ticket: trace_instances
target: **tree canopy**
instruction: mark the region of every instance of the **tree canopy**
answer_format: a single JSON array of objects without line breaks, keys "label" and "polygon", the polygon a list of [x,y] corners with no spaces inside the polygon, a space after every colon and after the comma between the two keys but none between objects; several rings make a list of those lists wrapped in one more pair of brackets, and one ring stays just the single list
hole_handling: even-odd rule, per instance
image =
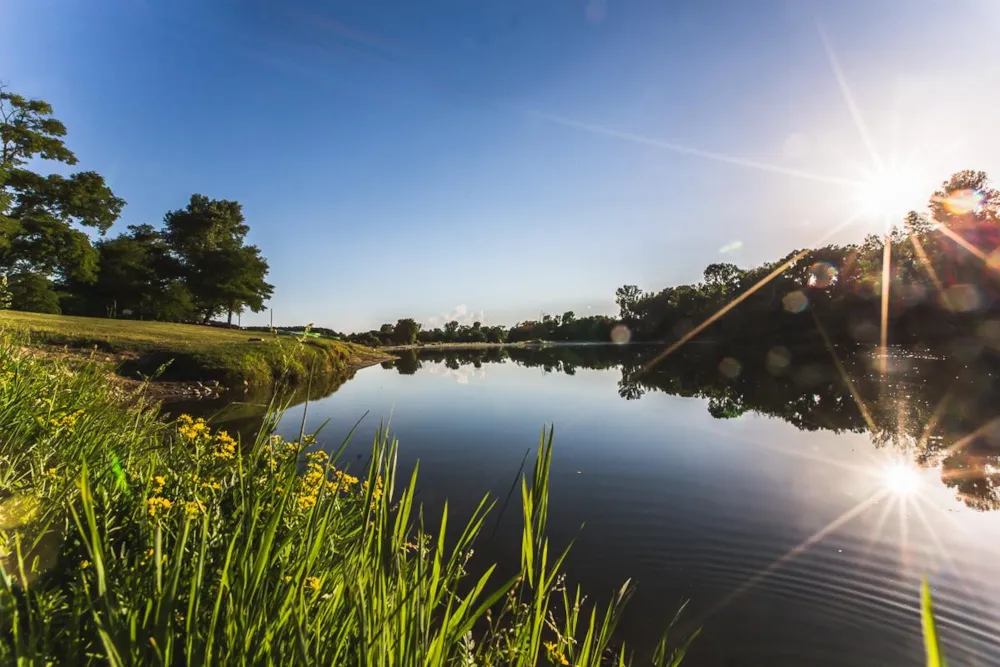
[{"label": "tree canopy", "polygon": [[[10,308],[114,317],[207,321],[223,313],[262,310],[274,287],[265,281],[269,267],[259,248],[244,242],[249,231],[240,203],[193,195],[185,208],[167,213],[161,231],[148,224],[129,225],[126,231],[115,238],[103,238],[121,214],[125,204],[95,171],[83,171],[68,175],[37,173],[26,165],[54,161],[75,166],[78,157],[65,145],[66,127],[54,117],[52,107],[44,101],[25,98],[0,86],[0,274],[8,279]],[[86,229],[94,230],[100,238],[95,243]]]}]

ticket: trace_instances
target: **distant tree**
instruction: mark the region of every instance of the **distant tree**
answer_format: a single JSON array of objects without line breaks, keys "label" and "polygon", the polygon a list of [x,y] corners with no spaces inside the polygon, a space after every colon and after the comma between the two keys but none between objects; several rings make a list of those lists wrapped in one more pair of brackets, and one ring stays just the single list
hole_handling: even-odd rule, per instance
[{"label": "distant tree", "polygon": [[65,126],[52,116],[52,107],[44,101],[27,99],[0,87],[0,270],[9,273],[33,273],[58,280],[94,281],[97,271],[97,255],[87,235],[76,227],[91,227],[103,235],[117,219],[125,202],[114,195],[101,176],[94,172],[80,172],[65,176],[57,174],[44,176],[24,167],[36,160],[51,160],[74,166],[78,159],[64,144]]},{"label": "distant tree", "polygon": [[729,263],[712,263],[707,266],[703,272],[704,280],[708,286],[720,288],[727,292],[735,291],[738,285],[739,278],[742,272],[735,264]]},{"label": "distant tree", "polygon": [[34,312],[56,314],[61,313],[59,296],[50,280],[40,274],[26,273],[12,275],[10,282],[11,303],[12,309]]},{"label": "distant tree", "polygon": [[253,312],[264,310],[264,302],[273,292],[273,286],[265,281],[269,266],[256,246],[243,244],[248,230],[239,202],[223,200],[211,200],[204,196],[195,194],[185,209],[168,212],[165,217],[164,235],[172,251],[180,262],[181,273],[203,321],[207,322],[222,312],[227,312],[230,325],[233,313],[243,307]]},{"label": "distant tree", "polygon": [[420,324],[411,318],[398,319],[395,326],[393,336],[393,343],[400,345],[410,345],[415,343],[420,329]]},{"label": "distant tree", "polygon": [[390,323],[383,323],[379,329],[380,333],[387,334],[391,335],[394,331],[394,325]]},{"label": "distant tree", "polygon": [[140,319],[190,319],[195,315],[190,296],[179,279],[181,267],[171,254],[163,236],[150,225],[128,226],[128,231],[115,238],[102,240],[96,244],[99,260],[99,275],[93,284],[74,282],[68,286],[77,298],[69,311],[75,314],[120,316],[127,312]]},{"label": "distant tree", "polygon": [[12,304],[12,295],[9,286],[8,276],[4,275],[0,275],[0,310],[10,309]]},{"label": "distant tree", "polygon": [[937,222],[951,228],[962,228],[975,221],[991,223],[995,225],[1000,224],[1000,191],[992,187],[990,180],[985,171],[965,170],[956,173],[937,190],[931,197],[929,204],[932,218]]},{"label": "distant tree", "polygon": [[565,312],[562,316],[562,323],[565,325],[570,324],[574,321],[576,317],[574,311],[569,310]]},{"label": "distant tree", "polygon": [[643,294],[637,285],[624,285],[616,290],[616,303],[620,309],[620,317],[624,320],[629,320],[634,318],[638,315],[636,308]]},{"label": "distant tree", "polygon": [[453,320],[446,323],[444,328],[446,340],[454,340],[459,327],[459,322]]}]

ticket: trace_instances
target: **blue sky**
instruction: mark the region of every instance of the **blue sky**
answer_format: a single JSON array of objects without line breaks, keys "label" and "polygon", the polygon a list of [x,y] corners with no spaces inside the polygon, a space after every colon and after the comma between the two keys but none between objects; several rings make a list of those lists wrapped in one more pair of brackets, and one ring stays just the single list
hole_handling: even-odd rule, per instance
[{"label": "blue sky", "polygon": [[[67,128],[82,168],[101,171],[128,204],[119,224],[155,223],[195,192],[242,202],[254,241],[270,261],[275,322],[359,330],[410,315],[425,323],[450,317],[507,324],[546,312],[614,312],[613,290],[626,282],[650,289],[696,280],[707,263],[726,260],[749,266],[816,242],[868,202],[873,178],[893,203],[918,208],[932,188],[958,168],[981,168],[1000,175],[1000,139],[995,120],[1000,87],[1000,4],[992,0],[577,0],[515,1],[117,0],[7,0],[0,9],[0,78],[18,92],[50,101]],[[869,214],[833,234],[834,240],[857,240],[883,223]],[[244,322],[266,322],[267,313],[244,317]]]}]

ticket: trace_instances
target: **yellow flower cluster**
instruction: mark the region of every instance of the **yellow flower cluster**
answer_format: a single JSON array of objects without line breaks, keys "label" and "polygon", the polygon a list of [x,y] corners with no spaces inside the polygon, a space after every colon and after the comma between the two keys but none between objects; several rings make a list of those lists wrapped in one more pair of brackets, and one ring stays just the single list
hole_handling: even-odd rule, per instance
[{"label": "yellow flower cluster", "polygon": [[195,499],[196,500],[184,501],[182,504],[185,513],[188,518],[194,518],[200,515],[205,509],[203,505],[199,500]]},{"label": "yellow flower cluster", "polygon": [[190,415],[182,414],[177,418],[178,429],[178,433],[184,438],[192,442],[208,438],[210,434],[209,427],[203,418],[193,419]]},{"label": "yellow flower cluster", "polygon": [[[383,494],[383,481],[381,476],[376,476],[375,485],[372,491],[372,500],[373,504],[380,500]],[[363,489],[366,493],[369,485],[367,479],[362,486]]]},{"label": "yellow flower cluster", "polygon": [[212,454],[216,459],[223,460],[230,460],[236,457],[237,442],[225,431],[221,431],[216,434],[215,441],[217,448]]},{"label": "yellow flower cluster", "polygon": [[564,653],[560,650],[555,642],[543,642],[547,652],[549,661],[558,665],[569,665],[569,662]]},{"label": "yellow flower cluster", "polygon": [[153,478],[153,493],[158,496],[163,490],[166,483],[165,476],[158,475]]},{"label": "yellow flower cluster", "polygon": [[[46,420],[42,417],[36,415],[35,419],[39,426],[48,426],[54,429],[63,429],[72,432],[73,428],[76,424],[79,418],[84,414],[84,410],[79,409],[71,413],[66,413],[50,418]],[[47,399],[50,405],[52,399]]]},{"label": "yellow flower cluster", "polygon": [[148,512],[151,517],[156,517],[158,513],[163,514],[170,510],[173,505],[172,501],[163,497],[155,496],[147,499],[147,504]]},{"label": "yellow flower cluster", "polygon": [[359,482],[358,478],[332,467],[328,468],[333,474],[332,479],[328,478],[326,473],[327,469],[326,462],[329,458],[325,451],[317,451],[307,454],[308,461],[305,472],[299,480],[295,501],[297,508],[302,511],[306,511],[315,506],[318,494],[325,487],[330,493],[347,492]]},{"label": "yellow flower cluster", "polygon": [[319,590],[321,585],[319,577],[312,576],[306,578],[304,584],[306,588],[314,592]]},{"label": "yellow flower cluster", "polygon": [[217,491],[222,489],[221,485],[214,478],[210,478],[209,480],[202,483],[201,486],[203,488]]}]

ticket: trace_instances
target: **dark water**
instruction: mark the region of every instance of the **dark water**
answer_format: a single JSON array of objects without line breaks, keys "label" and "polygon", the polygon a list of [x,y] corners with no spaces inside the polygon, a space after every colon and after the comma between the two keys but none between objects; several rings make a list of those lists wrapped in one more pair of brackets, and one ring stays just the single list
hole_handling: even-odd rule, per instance
[{"label": "dark water", "polygon": [[[361,467],[381,416],[400,440],[400,465],[407,470],[420,459],[420,497],[428,510],[438,511],[446,496],[453,511],[469,511],[485,491],[504,498],[528,449],[534,453],[543,425],[555,424],[550,531],[556,546],[577,538],[566,567],[570,582],[580,583],[592,599],[605,599],[630,577],[639,585],[619,634],[642,655],[656,640],[682,600],[690,600],[680,632],[704,625],[686,666],[923,665],[918,598],[920,575],[930,580],[951,665],[1000,665],[1000,476],[1000,432],[992,421],[1000,412],[993,375],[981,363],[965,364],[897,353],[886,360],[886,376],[870,353],[793,352],[777,349],[723,355],[694,347],[637,379],[632,373],[657,350],[640,346],[558,348],[408,356],[398,362],[361,371],[335,393],[308,406],[309,429],[329,420],[320,441],[332,448],[363,413],[369,411],[345,457]],[[516,496],[492,540],[490,524],[475,556],[517,566],[519,518]],[[280,430],[297,434],[302,406],[288,413]]]}]

